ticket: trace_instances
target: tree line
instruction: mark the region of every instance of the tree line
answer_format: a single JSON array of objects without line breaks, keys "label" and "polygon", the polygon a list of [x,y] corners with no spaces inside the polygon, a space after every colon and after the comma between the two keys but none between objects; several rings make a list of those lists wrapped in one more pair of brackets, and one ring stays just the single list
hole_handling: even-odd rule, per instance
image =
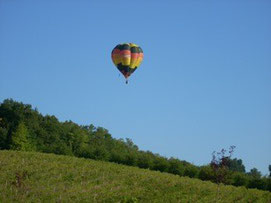
[{"label": "tree line", "polygon": [[[5,99],[0,106],[0,150],[10,150],[33,151],[66,155],[106,161],[153,170],[175,174],[181,176],[186,176],[214,182],[238,186],[244,186],[248,188],[254,188],[271,191],[271,180],[270,176],[262,176],[260,172],[254,167],[250,172],[246,172],[241,159],[231,157],[233,151],[229,151],[230,155],[227,156],[224,149],[218,153],[214,154],[211,163],[203,166],[196,166],[186,161],[180,160],[176,158],[167,158],[151,152],[139,150],[138,146],[134,144],[132,140],[128,138],[124,139],[116,139],[112,137],[108,130],[102,127],[96,127],[92,124],[88,125],[79,125],[71,121],[60,122],[55,116],[46,115],[44,116],[35,108],[28,104],[24,104],[21,102],[17,102],[11,99]],[[268,170],[271,172],[271,165]]]}]

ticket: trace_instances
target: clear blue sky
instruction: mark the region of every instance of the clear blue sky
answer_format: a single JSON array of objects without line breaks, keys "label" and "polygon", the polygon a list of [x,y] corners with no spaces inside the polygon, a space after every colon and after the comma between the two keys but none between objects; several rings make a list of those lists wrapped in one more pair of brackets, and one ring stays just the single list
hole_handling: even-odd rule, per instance
[{"label": "clear blue sky", "polygon": [[[207,164],[211,159],[211,153],[233,145],[237,146],[233,157],[242,158],[248,172],[254,166],[266,175],[271,161],[271,0],[189,1],[170,1],[140,0],[136,1],[42,0],[0,0],[0,101],[9,98],[31,104],[44,114],[56,115],[62,121],[71,120],[79,124],[92,124],[106,128],[116,138],[131,138],[142,150],[148,150],[168,157],[172,156],[198,165]],[[133,42],[141,46],[144,52],[144,59],[142,65],[131,77],[128,86],[111,61],[111,51],[115,45],[123,42]]]}]

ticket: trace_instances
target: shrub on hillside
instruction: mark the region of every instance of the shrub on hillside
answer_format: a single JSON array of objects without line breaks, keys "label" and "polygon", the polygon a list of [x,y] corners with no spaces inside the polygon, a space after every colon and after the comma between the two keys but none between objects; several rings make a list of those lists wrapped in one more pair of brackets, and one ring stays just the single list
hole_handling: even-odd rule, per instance
[{"label": "shrub on hillside", "polygon": [[182,176],[184,176],[185,167],[183,163],[179,160],[174,158],[171,158],[168,160],[169,162],[168,172],[174,174]]},{"label": "shrub on hillside", "polygon": [[163,172],[167,172],[167,171],[169,167],[169,163],[166,158],[162,157],[158,155],[156,155],[153,161],[153,165],[151,169],[156,170]]},{"label": "shrub on hillside", "polygon": [[205,166],[200,167],[198,176],[199,178],[199,179],[203,180],[207,181],[205,180],[211,180],[209,181],[215,182],[216,180],[215,174],[214,173],[212,169],[209,165]]},{"label": "shrub on hillside", "polygon": [[137,165],[138,167],[147,169],[148,168],[153,168],[153,157],[152,153],[148,152],[146,152],[140,151],[137,156]]},{"label": "shrub on hillside", "polygon": [[198,175],[199,169],[195,166],[191,165],[187,165],[189,166],[186,166],[184,172],[184,176],[187,176],[191,178],[196,178]]},{"label": "shrub on hillside", "polygon": [[235,186],[247,186],[248,182],[248,176],[247,178],[246,174],[240,173],[234,173],[233,176],[232,180],[232,184]]}]

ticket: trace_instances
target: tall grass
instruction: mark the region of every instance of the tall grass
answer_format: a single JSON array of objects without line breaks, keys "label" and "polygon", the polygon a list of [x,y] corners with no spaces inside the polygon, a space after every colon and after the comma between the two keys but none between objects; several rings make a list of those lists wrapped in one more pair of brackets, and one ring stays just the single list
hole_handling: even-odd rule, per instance
[{"label": "tall grass", "polygon": [[254,189],[247,189],[243,187],[226,186],[222,185],[219,186],[219,191],[217,191],[217,185],[208,181],[202,181],[185,177],[142,169],[105,162],[59,155],[30,152],[0,151],[0,202],[271,202],[271,193]]}]

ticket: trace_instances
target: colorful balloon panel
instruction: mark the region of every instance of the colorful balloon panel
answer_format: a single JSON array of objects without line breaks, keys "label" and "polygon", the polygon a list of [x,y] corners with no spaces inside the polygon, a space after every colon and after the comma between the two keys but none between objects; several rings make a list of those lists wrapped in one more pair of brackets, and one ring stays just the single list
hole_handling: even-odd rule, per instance
[{"label": "colorful balloon panel", "polygon": [[112,50],[111,57],[113,62],[118,69],[124,76],[127,79],[140,65],[143,59],[143,52],[141,48],[137,45],[132,43],[124,43],[118,45]]}]

